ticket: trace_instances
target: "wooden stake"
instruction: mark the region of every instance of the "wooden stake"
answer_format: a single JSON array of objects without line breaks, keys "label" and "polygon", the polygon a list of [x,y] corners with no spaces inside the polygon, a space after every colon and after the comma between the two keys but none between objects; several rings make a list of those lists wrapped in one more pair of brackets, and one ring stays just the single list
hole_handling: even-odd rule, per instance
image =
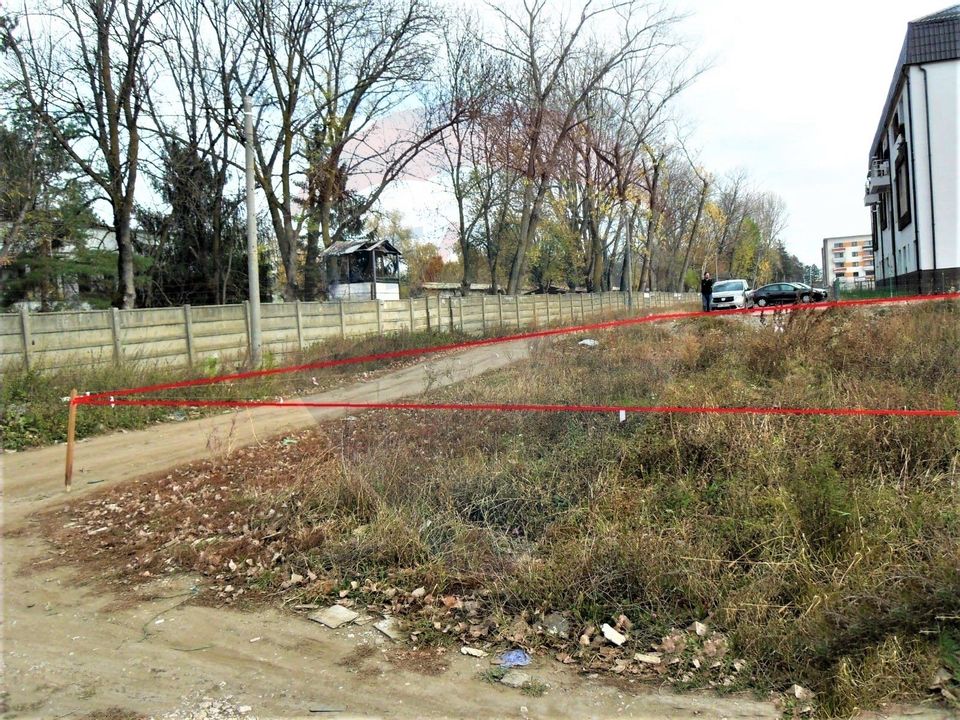
[{"label": "wooden stake", "polygon": [[66,460],[65,471],[65,490],[70,493],[72,486],[73,460],[77,405],[76,407],[77,390],[75,388],[71,390],[68,413],[67,434]]}]

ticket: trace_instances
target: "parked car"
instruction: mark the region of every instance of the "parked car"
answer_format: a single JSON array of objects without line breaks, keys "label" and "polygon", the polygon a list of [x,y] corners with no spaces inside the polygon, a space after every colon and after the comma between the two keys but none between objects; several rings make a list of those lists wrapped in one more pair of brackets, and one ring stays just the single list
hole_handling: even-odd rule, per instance
[{"label": "parked car", "polygon": [[826,301],[828,294],[825,289],[812,287],[803,283],[783,282],[764,285],[748,293],[746,298],[750,304],[761,307],[788,304]]},{"label": "parked car", "polygon": [[746,307],[746,295],[749,290],[749,282],[743,279],[733,279],[731,280],[719,281],[714,284],[712,292],[711,303],[711,309],[717,310]]}]

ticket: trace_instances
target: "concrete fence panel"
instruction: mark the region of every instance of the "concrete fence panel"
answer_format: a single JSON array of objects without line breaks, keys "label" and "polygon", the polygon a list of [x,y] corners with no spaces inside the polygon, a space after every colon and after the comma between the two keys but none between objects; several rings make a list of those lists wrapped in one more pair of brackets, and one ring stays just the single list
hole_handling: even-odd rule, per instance
[{"label": "concrete fence panel", "polygon": [[[326,339],[416,331],[481,333],[594,322],[632,311],[645,312],[672,307],[698,308],[698,294],[648,293],[610,293],[509,296],[474,295],[449,298],[432,297],[395,300],[272,303],[261,306],[263,348],[278,361],[292,360],[298,352]],[[248,355],[250,335],[247,305],[117,310],[0,314],[0,368],[23,366],[44,370],[75,365],[99,365],[140,362],[182,366],[215,360],[219,363],[244,362]]]}]

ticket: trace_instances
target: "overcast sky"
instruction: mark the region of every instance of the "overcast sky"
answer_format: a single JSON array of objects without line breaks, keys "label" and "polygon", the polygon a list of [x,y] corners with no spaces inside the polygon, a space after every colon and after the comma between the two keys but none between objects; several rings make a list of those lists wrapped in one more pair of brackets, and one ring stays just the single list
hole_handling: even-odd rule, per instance
[{"label": "overcast sky", "polygon": [[740,167],[748,171],[758,188],[779,193],[788,205],[789,221],[785,236],[788,249],[807,263],[819,263],[823,237],[870,232],[869,215],[862,202],[869,150],[909,21],[951,6],[948,0],[807,0],[801,3],[778,0],[677,0],[676,8],[692,14],[684,25],[702,58],[712,58],[712,67],[682,98],[681,105],[692,124],[692,137],[708,170],[721,173]]}]

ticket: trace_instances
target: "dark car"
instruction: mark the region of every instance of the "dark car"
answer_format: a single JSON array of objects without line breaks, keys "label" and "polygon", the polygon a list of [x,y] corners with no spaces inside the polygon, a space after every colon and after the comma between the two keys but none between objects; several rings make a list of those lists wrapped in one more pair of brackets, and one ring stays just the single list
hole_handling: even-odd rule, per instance
[{"label": "dark car", "polygon": [[762,286],[750,292],[747,299],[752,305],[762,307],[773,305],[779,305],[799,303],[819,302],[827,299],[827,290],[820,288],[814,288],[802,283],[780,282]]}]

